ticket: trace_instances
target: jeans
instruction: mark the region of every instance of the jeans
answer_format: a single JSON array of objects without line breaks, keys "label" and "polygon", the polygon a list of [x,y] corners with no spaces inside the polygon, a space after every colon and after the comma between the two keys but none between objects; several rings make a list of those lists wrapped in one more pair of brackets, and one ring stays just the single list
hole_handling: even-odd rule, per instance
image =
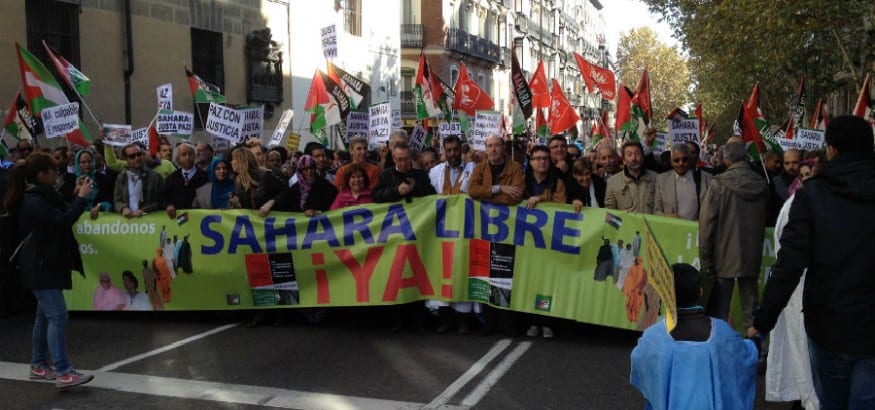
[{"label": "jeans", "polygon": [[845,354],[828,351],[818,346],[810,337],[808,343],[814,386],[822,410],[843,409],[855,410],[860,409],[875,409],[875,355],[855,354]]},{"label": "jeans", "polygon": [[32,340],[33,345],[31,366],[37,367],[46,366],[48,355],[50,353],[56,374],[62,375],[68,373],[72,368],[67,356],[66,345],[66,327],[69,321],[64,298],[61,289],[41,289],[33,291],[37,300],[37,308]]}]

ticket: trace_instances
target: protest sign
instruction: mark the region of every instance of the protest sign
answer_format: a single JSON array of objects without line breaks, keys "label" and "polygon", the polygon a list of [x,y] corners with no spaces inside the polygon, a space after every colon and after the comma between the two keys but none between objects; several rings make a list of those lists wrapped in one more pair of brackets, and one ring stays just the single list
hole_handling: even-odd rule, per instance
[{"label": "protest sign", "polygon": [[459,122],[441,122],[439,125],[439,133],[441,140],[449,136],[457,136],[457,137],[461,136],[461,127]]},{"label": "protest sign", "polygon": [[156,130],[159,135],[177,135],[190,136],[193,129],[193,114],[180,111],[174,111],[160,110],[156,118]]},{"label": "protest sign", "polygon": [[300,142],[301,137],[300,134],[294,133],[290,133],[288,137],[286,148],[290,155],[299,149]]},{"label": "protest sign", "polygon": [[499,135],[501,119],[501,113],[494,111],[477,111],[475,117],[475,122],[473,131],[468,136],[468,142],[471,148],[475,150],[485,151],[485,146],[486,138],[491,135]]},{"label": "protest sign", "polygon": [[[434,196],[404,202],[365,205],[331,211],[312,219],[297,213],[273,212],[265,219],[252,210],[188,210],[189,222],[182,225],[166,224],[166,217],[155,212],[134,220],[110,213],[95,221],[84,215],[72,226],[80,247],[86,272],[108,272],[120,283],[123,270],[139,272],[143,260],[154,261],[161,237],[181,239],[180,250],[191,265],[180,266],[180,272],[192,273],[170,283],[165,310],[228,310],[280,305],[286,307],[362,306],[407,303],[419,300],[478,301],[511,310],[639,331],[659,320],[660,306],[671,308],[665,296],[673,286],[664,264],[667,260],[698,265],[697,223],[674,218],[610,211],[620,224],[606,222],[606,209],[586,208],[579,214],[568,205],[544,203],[533,209],[476,201],[466,196]],[[609,280],[594,275],[604,238],[612,244],[640,241],[647,300],[630,313],[626,295]],[[64,292],[70,310],[92,310],[93,291],[98,287],[98,275],[73,275],[73,289]],[[762,271],[774,262],[774,244],[770,232],[764,237]],[[630,269],[631,265],[621,264],[618,269]]]},{"label": "protest sign", "polygon": [[395,129],[399,129],[403,127],[401,111],[396,109],[397,110],[392,110],[392,128]]},{"label": "protest sign", "polygon": [[110,124],[103,124],[103,140],[105,144],[116,146],[124,146],[132,142],[132,128],[130,125]]},{"label": "protest sign", "polygon": [[698,145],[700,140],[699,129],[699,120],[694,118],[692,119],[672,120],[668,120],[669,136],[669,147],[679,143],[692,142],[696,143]]},{"label": "protest sign", "polygon": [[782,150],[786,152],[788,150],[793,149],[797,149],[797,140],[793,139],[789,139],[781,137],[775,137],[775,141],[778,143]]},{"label": "protest sign", "polygon": [[267,146],[268,148],[280,145],[285,134],[286,130],[288,126],[291,122],[295,112],[291,109],[286,109],[283,113],[279,120],[275,129]]},{"label": "protest sign", "polygon": [[240,111],[214,103],[210,103],[209,112],[205,126],[205,131],[217,137],[228,140],[233,144],[243,142],[242,137],[242,122],[243,118]]},{"label": "protest sign", "polygon": [[418,123],[413,129],[410,135],[410,148],[416,150],[422,150],[425,144],[427,136],[427,132],[423,126]]},{"label": "protest sign", "polygon": [[75,130],[79,129],[79,104],[75,102],[67,104],[60,105],[53,107],[47,108],[41,111],[41,117],[43,120],[45,134],[47,139],[62,137]]},{"label": "protest sign", "polygon": [[346,125],[345,142],[349,142],[350,138],[357,136],[367,137],[369,134],[369,112],[363,112],[351,111],[347,118]]},{"label": "protest sign", "polygon": [[337,36],[336,25],[332,24],[321,29],[321,34],[323,53],[326,59],[332,60],[338,56],[337,40]]},{"label": "protest sign", "polygon": [[170,111],[173,110],[173,104],[172,83],[168,83],[158,86],[156,89],[157,98],[159,110],[166,110]]},{"label": "protest sign", "polygon": [[654,142],[654,146],[652,148],[654,152],[659,153],[672,149],[668,144],[669,137],[668,133],[662,132],[657,132]]},{"label": "protest sign", "polygon": [[211,136],[211,142],[215,152],[218,154],[226,153],[230,148],[230,143],[228,140],[220,138],[215,136]]},{"label": "protest sign", "polygon": [[369,145],[369,149],[377,149],[381,146],[387,144],[389,139],[389,135],[391,131],[391,120],[392,112],[390,104],[387,102],[369,106],[369,132],[368,137]]},{"label": "protest sign", "polygon": [[142,143],[148,150],[149,146],[149,142],[148,127],[143,127],[132,131],[130,135],[130,143]]},{"label": "protest sign", "polygon": [[811,151],[823,149],[825,145],[824,130],[819,130],[803,128],[799,128],[794,139],[796,142],[796,148],[805,151]]},{"label": "protest sign", "polygon": [[248,107],[237,110],[242,114],[243,120],[241,128],[241,135],[240,140],[243,141],[254,138],[261,138],[263,130],[264,106],[259,106],[255,107]]}]

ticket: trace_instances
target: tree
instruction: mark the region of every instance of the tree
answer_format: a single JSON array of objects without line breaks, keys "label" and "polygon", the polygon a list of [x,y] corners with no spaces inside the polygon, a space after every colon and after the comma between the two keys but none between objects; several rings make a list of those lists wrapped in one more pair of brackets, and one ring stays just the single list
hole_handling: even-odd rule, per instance
[{"label": "tree", "polygon": [[[675,30],[675,35],[684,45],[690,57],[690,68],[696,85],[695,96],[705,107],[705,116],[716,120],[717,130],[721,136],[729,135],[732,122],[736,118],[740,102],[747,99],[754,84],[759,82],[761,91],[761,107],[766,118],[773,123],[781,123],[789,117],[790,102],[794,99],[800,76],[806,75],[808,106],[805,111],[810,113],[817,98],[833,95],[836,101],[855,98],[866,72],[871,70],[875,57],[875,50],[870,46],[875,40],[875,2],[857,0],[643,0],[653,13],[660,14]],[[847,101],[831,108],[831,113],[840,114],[848,111]]]},{"label": "tree", "polygon": [[693,102],[690,90],[691,80],[687,62],[677,50],[659,41],[651,28],[644,27],[621,34],[617,52],[617,65],[620,73],[619,77],[622,84],[634,90],[646,65],[650,76],[652,108],[653,115],[652,124],[659,129],[666,126],[664,120],[671,110]]}]

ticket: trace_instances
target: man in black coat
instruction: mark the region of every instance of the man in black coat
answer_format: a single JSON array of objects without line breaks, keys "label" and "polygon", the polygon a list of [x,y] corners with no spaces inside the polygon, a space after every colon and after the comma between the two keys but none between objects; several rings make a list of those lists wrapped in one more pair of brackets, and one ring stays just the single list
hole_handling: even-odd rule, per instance
[{"label": "man in black coat", "polygon": [[828,163],[796,192],[780,241],[781,247],[764,292],[762,304],[747,335],[754,336],[772,329],[807,268],[803,291],[803,309],[815,389],[822,408],[875,408],[875,397],[872,393],[875,379],[875,313],[875,247],[875,159],[872,128],[863,118],[844,116],[830,121],[825,133]]},{"label": "man in black coat", "polygon": [[171,218],[176,218],[176,209],[188,209],[192,207],[197,189],[205,184],[209,180],[207,172],[195,166],[196,150],[194,146],[186,142],[181,142],[174,150],[173,157],[175,162],[179,168],[167,177],[165,182],[166,196],[166,211]]},{"label": "man in black coat", "polygon": [[436,194],[426,171],[412,168],[410,157],[410,147],[404,143],[397,143],[393,149],[392,158],[395,165],[394,168],[386,169],[382,171],[373,195],[375,202],[381,203],[390,202],[395,202],[405,199],[408,203],[415,197],[421,197]]}]

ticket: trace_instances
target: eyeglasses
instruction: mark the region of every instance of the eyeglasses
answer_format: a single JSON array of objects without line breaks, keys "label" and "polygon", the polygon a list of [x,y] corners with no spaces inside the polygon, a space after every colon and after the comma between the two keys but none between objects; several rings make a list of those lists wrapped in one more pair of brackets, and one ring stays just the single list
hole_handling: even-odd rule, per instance
[{"label": "eyeglasses", "polygon": [[690,157],[682,157],[678,158],[674,158],[673,157],[672,162],[679,163],[688,162],[689,158]]},{"label": "eyeglasses", "polygon": [[134,154],[127,154],[126,157],[128,159],[135,159],[140,157],[144,154],[142,152],[138,152]]}]

